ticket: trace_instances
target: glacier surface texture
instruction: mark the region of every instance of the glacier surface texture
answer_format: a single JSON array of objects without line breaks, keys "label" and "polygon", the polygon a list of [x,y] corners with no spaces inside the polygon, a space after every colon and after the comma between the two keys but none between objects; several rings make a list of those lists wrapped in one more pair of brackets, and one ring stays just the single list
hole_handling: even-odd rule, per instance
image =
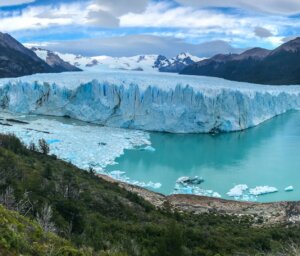
[{"label": "glacier surface texture", "polygon": [[268,86],[234,82],[216,78],[183,76],[172,74],[155,74],[135,72],[106,71],[95,73],[91,72],[52,74],[41,74],[18,78],[0,80],[0,108],[16,113],[61,116],[66,116],[76,119],[106,126],[153,131],[180,133],[200,133],[237,131],[255,126],[277,115],[282,114],[290,110],[298,110],[300,106],[300,86]]}]

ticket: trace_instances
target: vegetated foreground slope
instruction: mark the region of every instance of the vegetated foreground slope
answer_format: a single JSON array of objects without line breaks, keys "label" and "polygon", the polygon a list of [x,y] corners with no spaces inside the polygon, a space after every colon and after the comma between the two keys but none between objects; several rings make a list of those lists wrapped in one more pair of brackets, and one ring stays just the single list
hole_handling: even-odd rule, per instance
[{"label": "vegetated foreground slope", "polygon": [[210,76],[224,78],[230,80],[262,84],[283,85],[300,84],[300,38],[297,38],[284,44],[272,51],[260,48],[253,48],[241,54],[236,54],[224,55],[220,54],[215,56],[210,59],[204,60],[186,67],[181,73],[184,74],[195,75]]},{"label": "vegetated foreground slope", "polygon": [[61,238],[54,234],[49,232],[49,233],[43,231],[42,227],[38,225],[38,223],[22,216],[16,212],[8,210],[1,205],[0,206],[0,255],[6,256],[23,255],[80,255],[80,251],[75,248],[71,243],[66,240]]},{"label": "vegetated foreground slope", "polygon": [[[35,146],[31,145],[31,150],[26,149],[18,139],[13,136],[0,135],[0,191],[2,203],[10,209],[18,210],[27,217],[37,219],[45,230],[55,232],[60,236],[72,242],[75,247],[84,248],[90,248],[91,254],[84,249],[81,255],[160,255],[164,256],[201,255],[240,255],[244,253],[251,255],[262,252],[278,252],[288,243],[300,243],[300,228],[296,226],[286,226],[256,227],[254,221],[251,217],[236,217],[211,213],[196,215],[185,213],[171,212],[167,204],[163,209],[158,209],[138,196],[100,178],[94,174],[93,170],[87,172],[79,169],[70,164],[38,152]],[[42,242],[34,233],[40,228],[34,227],[33,238],[27,237],[22,243],[22,247],[11,246],[0,242],[0,250],[13,254],[17,250],[22,255],[47,255],[42,253],[26,249],[26,244],[33,247],[33,242],[37,242],[42,247],[50,240],[46,237]],[[18,237],[23,231],[13,224],[0,225],[0,228],[5,228],[4,232],[0,232],[0,241],[12,240],[6,234],[11,231]],[[22,218],[25,229],[35,225]],[[80,255],[75,253],[51,255]],[[61,241],[61,245],[69,245],[66,241]],[[56,242],[55,247],[60,247],[60,242]],[[47,153],[46,147],[43,152]],[[14,219],[8,221],[14,222]]]}]

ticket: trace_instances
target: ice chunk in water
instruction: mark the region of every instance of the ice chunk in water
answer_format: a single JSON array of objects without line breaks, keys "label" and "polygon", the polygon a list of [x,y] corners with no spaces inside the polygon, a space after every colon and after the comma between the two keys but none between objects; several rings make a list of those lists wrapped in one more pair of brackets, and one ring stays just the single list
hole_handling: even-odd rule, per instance
[{"label": "ice chunk in water", "polygon": [[228,193],[227,191],[227,195],[231,197],[241,197],[243,195],[244,191],[246,191],[248,188],[249,187],[245,184],[241,184],[234,186]]}]

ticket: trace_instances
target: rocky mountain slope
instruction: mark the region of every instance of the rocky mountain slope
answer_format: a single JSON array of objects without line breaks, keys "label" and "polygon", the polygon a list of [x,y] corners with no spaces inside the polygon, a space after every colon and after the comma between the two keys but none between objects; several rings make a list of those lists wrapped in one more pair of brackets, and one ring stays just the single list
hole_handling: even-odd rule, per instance
[{"label": "rocky mountain slope", "polygon": [[75,66],[63,60],[55,53],[51,51],[33,47],[33,48],[30,49],[35,52],[35,53],[39,58],[43,60],[56,72],[79,71],[83,71],[82,70]]},{"label": "rocky mountain slope", "polygon": [[59,58],[59,56],[48,50],[46,55],[41,55],[39,49],[34,49],[34,51],[25,47],[11,36],[8,34],[4,34],[0,32],[0,78],[9,77],[16,77],[34,74],[37,73],[53,73],[71,71],[82,71],[78,68],[73,66]]},{"label": "rocky mountain slope", "polygon": [[185,68],[181,73],[183,74],[207,76],[211,76],[223,78],[230,80],[248,82],[262,84],[283,85],[300,84],[300,38],[297,38],[284,44],[272,51],[260,48],[255,48],[247,51],[241,54],[223,55],[217,55],[210,59],[204,60]]},{"label": "rocky mountain slope", "polygon": [[35,53],[25,47],[8,34],[0,33],[0,78],[7,77],[14,77],[28,75],[36,73],[41,73],[54,72],[52,68],[46,63],[44,61],[37,57]]},{"label": "rocky mountain slope", "polygon": [[181,53],[175,57],[170,59],[160,55],[157,59],[155,63],[154,67],[157,67],[160,72],[167,72],[178,73],[182,71],[182,70],[190,65],[194,64],[199,61],[204,59],[199,58],[188,53]]}]

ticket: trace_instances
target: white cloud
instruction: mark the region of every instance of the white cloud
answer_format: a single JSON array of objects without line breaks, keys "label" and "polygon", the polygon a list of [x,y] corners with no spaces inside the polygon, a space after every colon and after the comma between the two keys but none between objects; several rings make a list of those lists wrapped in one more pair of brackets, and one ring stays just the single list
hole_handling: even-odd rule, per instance
[{"label": "white cloud", "polygon": [[287,15],[300,13],[300,0],[220,0],[208,0],[210,1],[204,0],[175,0],[179,3],[184,5],[200,7],[230,7],[248,9],[256,11],[260,11],[268,13],[284,14]]},{"label": "white cloud", "polygon": [[[244,43],[257,41],[260,45],[265,44],[271,46],[279,46],[281,38],[280,32],[287,27],[298,29],[300,25],[300,20],[272,14],[254,15],[237,12],[233,13],[225,13],[218,10],[198,8],[189,6],[173,6],[165,2],[156,3],[152,2],[143,13],[132,13],[126,14],[120,17],[120,27],[127,27],[157,28],[159,30],[151,34],[163,36],[173,36],[178,38],[191,39],[212,38],[226,40],[230,40],[231,42]],[[171,31],[164,31],[160,32],[161,28],[172,29]]]},{"label": "white cloud", "polygon": [[209,10],[199,10],[188,7],[176,7],[172,8],[170,4],[162,2],[159,3],[151,3],[148,7],[144,12],[140,13],[129,13],[124,15],[120,17],[120,25],[124,27],[145,27],[186,28],[200,28],[227,27],[231,27],[239,21],[231,16]]},{"label": "white cloud", "polygon": [[0,7],[10,6],[14,6],[24,4],[35,2],[35,0],[1,0],[0,3]]},{"label": "white cloud", "polygon": [[87,17],[89,24],[108,27],[119,27],[119,16],[123,15],[130,12],[140,12],[144,11],[149,1],[150,0],[128,0],[124,1],[116,0],[93,0],[90,5],[86,8],[89,10]]},{"label": "white cloud", "polygon": [[32,29],[39,29],[46,28],[50,26],[58,25],[62,26],[74,24],[83,24],[86,22],[84,16],[82,13],[82,6],[79,4],[71,4],[65,5],[64,4],[57,6],[43,6],[29,7],[25,9],[20,12],[15,12],[10,16],[5,17],[0,20],[0,31],[9,32]]},{"label": "white cloud", "polygon": [[[174,5],[167,1],[133,0],[87,0],[83,1],[76,1],[72,3],[30,6],[18,11],[8,11],[0,13],[0,31],[7,32],[30,33],[34,30],[49,28],[55,26],[60,27],[60,32],[71,26],[81,27],[85,33],[84,28],[94,26],[112,28],[120,27],[120,30],[115,30],[116,35],[126,34],[126,29],[131,27],[138,28],[139,34],[146,34],[161,37],[171,37],[184,41],[201,42],[211,40],[224,40],[237,45],[247,45],[252,46],[255,44],[262,46],[278,46],[283,37],[281,36],[282,32],[287,28],[291,31],[297,31],[300,26],[300,20],[272,14],[259,14],[255,15],[251,12],[222,12],[222,10],[199,8],[205,6],[207,2],[211,5],[222,2],[222,4],[244,3],[244,0],[227,0],[221,1],[213,0],[209,1],[195,0],[177,0],[186,5]],[[101,29],[93,29],[93,37],[107,37],[100,35]],[[136,43],[128,39],[127,42],[136,46]],[[105,47],[111,47],[112,40]],[[269,0],[259,0],[263,2]]]},{"label": "white cloud", "polygon": [[[96,0],[92,1],[85,1],[79,2],[79,1],[69,4],[59,4],[35,6],[30,6],[20,11],[0,13],[0,31],[10,32],[22,30],[46,28],[52,26],[59,26],[76,25],[85,26],[89,25],[109,28],[110,27],[119,27],[119,16],[129,12],[135,12],[142,11],[147,7],[148,0],[128,0],[121,2],[118,0]],[[23,0],[22,2],[29,1],[34,1],[32,0]],[[17,3],[16,0],[9,3]],[[21,3],[21,0],[17,1]]]}]

